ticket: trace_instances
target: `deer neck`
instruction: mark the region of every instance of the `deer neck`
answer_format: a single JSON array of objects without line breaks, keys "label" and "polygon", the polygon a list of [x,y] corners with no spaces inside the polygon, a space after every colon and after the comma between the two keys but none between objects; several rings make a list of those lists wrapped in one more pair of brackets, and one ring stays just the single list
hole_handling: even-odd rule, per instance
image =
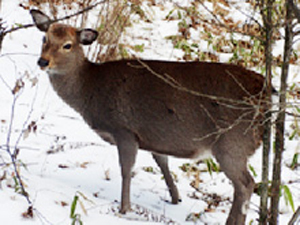
[{"label": "deer neck", "polygon": [[49,78],[53,88],[60,97],[68,104],[77,111],[81,112],[84,107],[85,103],[85,99],[83,97],[83,89],[87,79],[88,73],[84,72],[91,64],[86,58],[81,64],[65,72],[49,73]]}]

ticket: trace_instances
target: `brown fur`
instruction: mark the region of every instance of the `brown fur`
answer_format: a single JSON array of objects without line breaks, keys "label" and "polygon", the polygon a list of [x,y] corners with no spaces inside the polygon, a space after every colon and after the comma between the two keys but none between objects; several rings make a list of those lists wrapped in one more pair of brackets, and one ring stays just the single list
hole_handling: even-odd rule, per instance
[{"label": "brown fur", "polygon": [[[101,137],[118,147],[123,180],[122,191],[121,212],[124,213],[130,209],[130,182],[131,170],[134,163],[137,147],[151,152],[162,170],[169,188],[173,203],[177,203],[179,199],[177,189],[173,181],[168,168],[166,155],[170,155],[184,158],[196,158],[208,150],[215,156],[224,172],[233,183],[235,190],[233,205],[226,224],[244,224],[245,216],[242,211],[244,205],[250,198],[254,184],[253,180],[247,169],[247,157],[253,153],[260,143],[262,135],[262,128],[260,124],[264,118],[264,94],[263,89],[264,79],[261,75],[238,66],[228,64],[200,62],[173,62],[146,60],[125,60],[95,64],[85,59],[80,43],[90,43],[94,40],[93,33],[89,30],[79,31],[72,27],[59,24],[54,24],[45,29],[47,38],[44,44],[40,60],[50,62],[46,67],[54,89],[63,100],[81,114],[84,119]],[[37,17],[45,15],[35,10],[32,14],[38,24]],[[64,49],[65,43],[72,43],[72,49]]]}]

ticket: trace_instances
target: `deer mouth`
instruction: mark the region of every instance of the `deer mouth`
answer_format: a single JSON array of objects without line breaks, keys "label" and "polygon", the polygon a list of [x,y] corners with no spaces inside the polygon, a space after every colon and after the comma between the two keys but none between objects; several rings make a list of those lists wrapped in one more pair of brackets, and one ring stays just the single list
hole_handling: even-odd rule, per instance
[{"label": "deer mouth", "polygon": [[58,73],[57,69],[53,68],[53,66],[51,66],[49,60],[47,60],[41,57],[38,61],[39,62],[37,62],[40,68],[40,69],[44,71],[50,75],[56,74]]}]

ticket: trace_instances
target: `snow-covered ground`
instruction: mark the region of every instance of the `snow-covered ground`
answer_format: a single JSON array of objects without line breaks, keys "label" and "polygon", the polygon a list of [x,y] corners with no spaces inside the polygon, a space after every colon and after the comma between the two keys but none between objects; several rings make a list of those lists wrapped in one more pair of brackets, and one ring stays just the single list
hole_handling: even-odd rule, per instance
[{"label": "snow-covered ground", "polygon": [[[19,169],[26,189],[33,204],[33,218],[24,218],[29,205],[25,198],[16,189],[14,173],[8,153],[0,147],[0,224],[71,224],[70,213],[74,196],[80,197],[75,212],[85,225],[104,224],[181,224],[224,224],[230,209],[233,189],[229,181],[222,172],[210,175],[207,171],[201,173],[200,191],[196,191],[190,184],[193,178],[186,175],[179,167],[186,163],[192,163],[188,160],[170,158],[170,168],[175,175],[182,200],[181,204],[173,205],[169,203],[170,197],[162,176],[151,155],[143,151],[139,151],[132,181],[132,200],[134,211],[127,216],[117,214],[120,199],[121,179],[116,148],[101,140],[83,121],[80,116],[60,100],[51,88],[47,75],[39,69],[36,63],[39,55],[43,34],[33,27],[14,32],[5,37],[0,57],[0,146],[4,146],[9,138],[12,149],[18,143],[19,153],[18,158],[21,162]],[[166,40],[166,36],[177,34],[177,20],[163,20],[174,5],[166,1],[166,7],[154,7],[150,10],[152,23],[135,20],[133,26],[127,29],[124,41],[140,44],[144,44],[144,51],[138,55],[144,58],[175,60],[182,57],[182,51],[174,48],[170,41]],[[290,163],[295,152],[299,151],[299,141],[287,141],[284,154],[282,178],[284,184],[288,185],[293,195],[295,207],[300,204],[300,170],[292,171],[286,165]],[[8,27],[32,22],[29,12],[23,9],[16,0],[3,0],[0,10],[0,15]],[[259,204],[259,197],[253,193],[246,223],[257,224]],[[256,182],[260,182],[261,164],[261,148],[248,160],[257,173]],[[280,224],[287,224],[293,213],[282,197],[280,207]],[[207,202],[214,198],[213,194],[221,195],[222,200],[218,207],[207,210]],[[18,96],[14,105],[14,96],[11,92],[20,77],[25,85],[15,96]],[[21,133],[34,120],[36,124],[29,133],[20,137]],[[294,66],[290,81],[295,81],[300,78],[295,76],[300,67]],[[188,216],[192,214],[199,216],[187,221]],[[145,167],[153,168],[153,172],[145,172]],[[192,37],[197,40],[196,30]]]}]

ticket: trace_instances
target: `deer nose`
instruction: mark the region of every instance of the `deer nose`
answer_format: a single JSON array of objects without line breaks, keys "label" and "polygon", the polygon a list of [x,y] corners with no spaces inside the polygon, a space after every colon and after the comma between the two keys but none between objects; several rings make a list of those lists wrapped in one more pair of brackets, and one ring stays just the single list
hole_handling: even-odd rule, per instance
[{"label": "deer nose", "polygon": [[38,64],[40,67],[47,67],[49,64],[49,60],[47,60],[41,57],[40,59],[39,57]]}]

